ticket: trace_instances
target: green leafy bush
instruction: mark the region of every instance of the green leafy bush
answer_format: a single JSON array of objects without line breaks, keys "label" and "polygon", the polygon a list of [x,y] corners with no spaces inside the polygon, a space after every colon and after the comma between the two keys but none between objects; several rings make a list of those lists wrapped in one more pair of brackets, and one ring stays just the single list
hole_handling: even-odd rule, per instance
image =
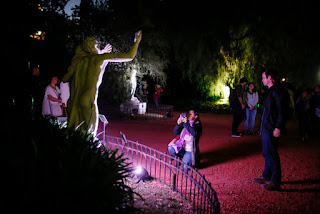
[{"label": "green leafy bush", "polygon": [[20,119],[20,121],[14,120],[8,124],[20,124],[19,128],[16,126],[10,127],[9,133],[10,139],[2,143],[7,153],[7,158],[8,170],[4,173],[6,189],[5,193],[6,204],[13,213],[18,212],[39,212],[43,213],[72,211],[72,213],[126,213],[132,211],[133,207],[133,192],[131,188],[124,184],[124,179],[129,176],[130,170],[130,166],[126,163],[122,155],[117,155],[117,150],[111,151],[98,149],[97,144],[89,136],[78,131],[76,132],[65,129],[60,129],[58,125],[53,125],[47,120],[42,118],[38,119]]},{"label": "green leafy bush", "polygon": [[229,114],[233,111],[232,110],[229,105],[230,104],[223,104],[218,102],[220,101],[216,101],[214,100],[210,101],[194,100],[192,103],[193,108],[194,108],[201,112],[212,112],[218,114]]}]

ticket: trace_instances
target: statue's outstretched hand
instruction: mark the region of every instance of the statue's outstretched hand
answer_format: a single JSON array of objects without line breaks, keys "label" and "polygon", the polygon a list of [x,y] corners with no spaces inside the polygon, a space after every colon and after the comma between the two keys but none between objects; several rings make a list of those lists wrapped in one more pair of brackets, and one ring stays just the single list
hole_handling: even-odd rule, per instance
[{"label": "statue's outstretched hand", "polygon": [[141,30],[135,33],[134,43],[135,42],[141,43],[140,42],[142,38],[142,31]]},{"label": "statue's outstretched hand", "polygon": [[112,50],[112,45],[108,44],[107,43],[105,47],[102,51],[101,49],[102,53],[110,53]]}]

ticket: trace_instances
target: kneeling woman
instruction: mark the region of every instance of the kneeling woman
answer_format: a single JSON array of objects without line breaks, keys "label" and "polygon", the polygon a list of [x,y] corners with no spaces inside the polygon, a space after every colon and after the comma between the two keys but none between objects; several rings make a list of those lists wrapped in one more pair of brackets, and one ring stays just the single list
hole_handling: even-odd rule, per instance
[{"label": "kneeling woman", "polygon": [[[199,113],[194,110],[190,110],[188,119],[185,115],[181,114],[177,121],[177,123],[174,129],[174,134],[179,135],[179,139],[176,141],[174,140],[169,143],[168,148],[169,153],[174,157],[181,157],[183,162],[188,165],[193,166],[200,167],[199,150],[199,140],[202,133],[202,126],[199,117]],[[186,167],[183,168],[186,169]]]}]

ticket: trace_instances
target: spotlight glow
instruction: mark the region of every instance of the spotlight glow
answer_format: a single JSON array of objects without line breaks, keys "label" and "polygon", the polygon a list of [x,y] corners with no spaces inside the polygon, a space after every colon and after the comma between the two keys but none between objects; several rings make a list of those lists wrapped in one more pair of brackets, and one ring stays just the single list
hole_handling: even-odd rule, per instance
[{"label": "spotlight glow", "polygon": [[230,88],[227,86],[223,86],[223,95],[224,99],[228,99],[230,95]]},{"label": "spotlight glow", "polygon": [[138,175],[142,173],[142,168],[143,167],[140,166],[136,167],[135,172],[136,175]]}]

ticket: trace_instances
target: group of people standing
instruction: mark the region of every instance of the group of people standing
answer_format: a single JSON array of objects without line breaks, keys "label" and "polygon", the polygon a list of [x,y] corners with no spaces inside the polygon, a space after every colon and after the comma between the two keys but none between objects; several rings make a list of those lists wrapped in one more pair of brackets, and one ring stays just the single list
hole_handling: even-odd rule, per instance
[{"label": "group of people standing", "polygon": [[313,89],[315,90],[306,89],[302,91],[300,96],[297,99],[295,103],[296,110],[297,114],[297,118],[299,122],[299,133],[302,141],[306,141],[311,137],[316,138],[320,140],[320,132],[319,134],[320,126],[320,85],[318,85]]},{"label": "group of people standing", "polygon": [[[67,116],[67,112],[66,108],[67,106],[67,102],[70,96],[69,82],[65,83],[59,80],[57,76],[53,76],[55,77],[52,77],[50,82],[45,88],[44,94],[42,102],[42,115],[46,115],[54,117],[65,117]],[[153,98],[155,102],[158,106],[160,98],[163,93],[163,90],[160,85],[156,85],[155,88],[155,92]],[[145,82],[143,86],[144,93],[146,96],[149,92],[147,90],[147,85]],[[32,96],[38,101],[36,102],[40,102],[39,100],[39,96]]]},{"label": "group of people standing", "polygon": [[60,89],[57,85],[58,83],[58,79],[55,75],[55,77],[52,77],[50,84],[46,87],[42,105],[42,114],[45,115],[49,115],[53,117],[60,117],[62,116],[67,117],[67,113],[66,109],[67,105],[67,100],[69,99],[70,95],[69,87],[68,83],[63,83],[61,80],[60,85]]},{"label": "group of people standing", "polygon": [[[264,169],[261,176],[253,179],[253,182],[260,184],[262,188],[269,191],[278,190],[280,189],[281,179],[281,172],[280,157],[278,153],[279,141],[280,134],[283,134],[285,130],[285,111],[286,101],[283,89],[276,83],[277,72],[274,70],[267,70],[262,73],[262,82],[265,88],[264,94],[260,99],[264,101],[259,103],[259,95],[254,89],[254,83],[248,83],[248,90],[244,91],[244,86],[247,85],[248,81],[245,77],[241,78],[240,84],[236,86],[234,95],[232,103],[234,114],[232,126],[232,137],[240,137],[243,135],[238,130],[239,126],[245,118],[245,134],[253,134],[256,113],[259,106],[261,108],[260,104],[263,104],[263,110],[261,111],[260,126],[259,132],[262,134],[262,153],[265,160]],[[250,121],[250,127],[249,124],[249,119]]]},{"label": "group of people standing", "polygon": [[[280,133],[284,126],[283,97],[281,91],[275,83],[276,72],[272,70],[268,70],[262,73],[262,83],[269,89],[265,96],[261,125],[263,156],[265,159],[265,167],[261,176],[252,180],[256,183],[262,184],[262,188],[270,191],[279,189],[281,181],[281,172],[280,159],[278,151]],[[174,157],[180,157],[185,164],[183,169],[187,170],[186,164],[187,165],[199,166],[200,162],[199,157],[199,140],[202,130],[202,126],[199,117],[199,113],[194,110],[190,110],[188,119],[183,113],[178,119],[173,133],[179,136],[169,143],[168,148],[169,153]],[[259,99],[257,93],[253,91],[254,86],[251,82],[247,92],[243,94],[243,88],[248,82],[246,78],[242,78],[235,90],[238,103],[234,105],[234,119],[232,125],[233,136],[241,137],[237,130],[244,117],[243,114],[245,108],[248,114],[248,118],[252,120],[250,129],[246,127],[248,131],[253,131],[254,121],[256,113],[256,106]]]},{"label": "group of people standing", "polygon": [[[273,70],[267,70],[262,73],[262,82],[266,90],[261,98],[263,99],[263,103],[259,103],[259,94],[254,89],[254,83],[248,83],[248,89],[244,92],[244,87],[249,81],[244,77],[240,79],[240,84],[236,86],[234,95],[232,103],[234,114],[232,126],[232,137],[240,137],[243,135],[238,130],[239,126],[245,118],[245,133],[251,135],[253,134],[255,119],[258,107],[263,104],[263,109],[261,115],[260,132],[262,135],[262,153],[265,160],[265,164],[262,176],[253,179],[253,182],[260,184],[263,189],[271,191],[280,189],[281,179],[281,171],[280,158],[278,152],[280,134],[284,133],[285,127],[285,113],[286,99],[283,91],[276,82],[277,71]],[[249,125],[249,119],[250,121],[250,128]]]},{"label": "group of people standing", "polygon": [[[260,184],[262,188],[269,191],[278,190],[280,189],[281,179],[281,170],[280,157],[278,153],[279,141],[279,136],[286,133],[285,124],[287,119],[290,118],[290,112],[294,112],[294,96],[292,91],[281,86],[276,79],[277,75],[277,71],[273,70],[267,70],[262,73],[262,82],[265,88],[261,90],[260,98],[258,93],[254,91],[254,87],[253,83],[248,83],[248,90],[244,91],[244,87],[248,82],[246,78],[242,78],[239,85],[235,89],[235,104],[233,107],[234,113],[234,117],[232,125],[232,137],[240,137],[243,135],[238,132],[238,128],[245,117],[245,132],[247,134],[252,134],[254,126],[255,118],[257,112],[257,108],[261,109],[260,118],[259,131],[262,136],[262,153],[265,160],[265,164],[262,176],[253,179],[253,182]],[[311,125],[319,129],[320,115],[320,87],[316,85],[315,91],[312,95],[307,93],[307,91],[303,91],[301,97],[297,99],[297,111],[299,120],[300,134],[305,137],[308,129]],[[313,123],[308,123],[311,116]],[[250,119],[250,128],[248,125]],[[244,110],[246,113],[244,118]]]},{"label": "group of people standing", "polygon": [[234,114],[232,126],[232,137],[241,137],[242,133],[238,132],[239,125],[245,120],[244,124],[245,128],[245,135],[253,135],[254,131],[255,120],[257,112],[259,100],[259,95],[255,88],[254,83],[249,83],[247,90],[243,90],[249,81],[244,77],[240,79],[240,84],[236,86],[233,97],[230,98],[235,100],[232,103],[232,107],[234,111]]},{"label": "group of people standing", "polygon": [[[295,97],[293,90],[287,88],[285,83],[279,83],[275,79],[275,83],[283,97],[284,121],[290,120],[295,115],[299,125],[299,132],[302,141],[307,141],[310,137],[319,138],[319,134],[318,131],[320,127],[320,86],[318,85],[313,89],[306,89],[301,91],[300,96]],[[261,125],[263,113],[263,103],[268,94],[269,89],[265,86],[261,89],[259,94],[255,89],[255,85],[252,83],[247,83],[248,81],[244,76],[235,88],[233,97],[234,101],[230,103],[234,114],[232,126],[232,137],[242,137],[242,133],[238,131],[240,125],[244,120],[245,135],[253,135],[254,133],[256,115],[259,115],[258,133],[261,133]],[[282,133],[285,134],[285,122]]]},{"label": "group of people standing", "polygon": [[[259,109],[260,115],[259,133],[262,135],[262,153],[265,161],[264,168],[260,177],[253,178],[253,182],[261,185],[262,188],[269,191],[279,190],[281,183],[281,170],[280,157],[278,153],[278,149],[280,141],[280,135],[285,134],[285,124],[290,106],[290,92],[276,83],[277,71],[273,70],[267,70],[262,73],[262,82],[264,87],[261,91],[260,97],[258,92],[254,90],[254,83],[248,83],[248,89],[244,90],[245,85],[249,82],[246,78],[242,78],[239,85],[234,90],[234,95],[235,99],[232,103],[234,114],[232,125],[232,137],[241,137],[242,135],[238,130],[239,126],[245,118],[245,133],[252,136],[257,112]],[[168,144],[168,152],[174,157],[180,157],[185,164],[184,169],[187,170],[186,165],[191,165],[197,167],[200,165],[199,152],[199,141],[202,131],[202,126],[199,117],[199,113],[194,110],[190,110],[188,119],[184,114],[180,116],[174,129],[174,134],[179,135]],[[317,85],[313,99],[315,116],[320,120],[320,87]],[[298,101],[304,110],[308,105],[307,95],[303,92],[303,96]],[[304,117],[301,114],[300,118]]]},{"label": "group of people standing", "polygon": [[[164,92],[162,88],[159,84],[156,84],[154,89],[153,98],[152,96],[153,101],[156,105],[157,107],[160,103],[161,105],[161,100]],[[142,95],[140,99],[144,102],[148,102],[148,94],[149,96],[148,85],[147,80],[144,80],[141,82],[140,93]]]},{"label": "group of people standing", "polygon": [[[55,117],[66,117],[67,115],[66,106],[67,108],[67,102],[70,96],[69,83],[64,83],[59,81],[58,77],[54,75],[50,78],[43,77],[40,72],[40,67],[35,67],[31,69],[31,75],[25,77],[29,79],[30,84],[24,92],[26,98],[27,110],[35,115],[39,115]],[[50,83],[47,85],[48,81]]]}]

